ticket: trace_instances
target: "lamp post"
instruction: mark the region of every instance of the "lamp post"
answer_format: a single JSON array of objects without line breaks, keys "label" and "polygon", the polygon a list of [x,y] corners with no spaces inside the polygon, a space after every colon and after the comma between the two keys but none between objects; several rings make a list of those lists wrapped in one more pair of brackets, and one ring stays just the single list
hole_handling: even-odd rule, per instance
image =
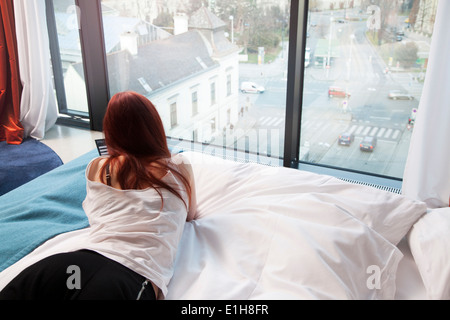
[{"label": "lamp post", "polygon": [[231,22],[231,43],[234,44],[234,17],[235,16],[231,15],[230,14],[229,19]]},{"label": "lamp post", "polygon": [[326,71],[326,76],[328,79],[329,75],[329,70],[331,67],[331,56],[332,42],[331,44],[332,36],[332,26],[334,19],[333,17],[330,17],[330,31],[329,35],[328,52],[327,62]]},{"label": "lamp post", "polygon": [[348,76],[347,74],[348,81],[350,80],[351,76],[351,69],[352,59],[353,43],[356,35],[352,34],[350,36],[350,49],[348,63]]}]

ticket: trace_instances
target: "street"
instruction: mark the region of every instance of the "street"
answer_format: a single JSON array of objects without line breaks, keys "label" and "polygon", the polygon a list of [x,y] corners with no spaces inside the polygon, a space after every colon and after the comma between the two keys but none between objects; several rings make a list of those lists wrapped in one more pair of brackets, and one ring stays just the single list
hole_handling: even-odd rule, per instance
[{"label": "street", "polygon": [[[364,20],[337,22],[340,12],[329,12],[311,13],[310,19],[315,23],[308,30],[307,47],[311,50],[313,58],[309,67],[305,68],[304,79],[301,136],[301,153],[299,160],[400,178],[402,177],[412,131],[414,127],[407,125],[411,110],[418,107],[423,84],[417,82],[413,74],[406,72],[385,72],[388,67],[366,36],[367,26]],[[251,81],[265,87],[266,91],[261,94],[248,94],[240,93],[240,105],[246,107],[242,118],[249,141],[249,151],[279,157],[283,157],[287,74],[288,43],[284,42],[281,54],[275,61],[260,65],[240,63],[240,81]],[[331,33],[331,40],[336,40],[339,44],[337,56],[332,58],[330,68],[314,65],[314,55],[319,39],[328,37]],[[378,143],[372,152],[359,151],[360,141],[366,136],[377,136]],[[401,90],[413,94],[414,100],[389,100],[388,95],[391,90]],[[356,140],[349,146],[342,146],[337,143],[339,135],[344,132],[354,133]],[[344,97],[329,97],[327,89],[331,86],[340,87],[352,95],[348,98]],[[410,40],[405,36],[405,42]]]}]

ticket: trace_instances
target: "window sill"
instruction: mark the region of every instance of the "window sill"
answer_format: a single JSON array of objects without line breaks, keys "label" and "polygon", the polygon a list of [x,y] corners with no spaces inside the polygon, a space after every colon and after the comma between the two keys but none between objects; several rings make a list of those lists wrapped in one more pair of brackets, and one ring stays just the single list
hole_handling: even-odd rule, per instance
[{"label": "window sill", "polygon": [[[212,145],[208,143],[201,143],[173,138],[168,138],[168,144],[173,153],[188,151],[193,151],[207,154],[229,160],[244,163],[248,162],[271,166],[283,166],[283,159],[266,155],[256,154],[230,148],[225,148],[221,146]],[[363,173],[349,171],[347,170],[327,167],[319,165],[304,163],[300,163],[296,169],[314,173],[332,176],[345,181],[358,184],[366,185],[399,194],[401,193],[402,181],[395,179]]]}]

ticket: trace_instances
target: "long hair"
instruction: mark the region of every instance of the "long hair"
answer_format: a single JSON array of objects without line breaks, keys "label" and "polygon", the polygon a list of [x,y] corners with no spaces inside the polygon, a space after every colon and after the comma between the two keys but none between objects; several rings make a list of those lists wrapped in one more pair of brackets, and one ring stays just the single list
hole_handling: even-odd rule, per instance
[{"label": "long hair", "polygon": [[[122,189],[141,189],[149,187],[153,187],[162,198],[161,188],[169,190],[183,201],[187,205],[180,194],[181,190],[177,190],[157,177],[149,169],[149,165],[171,172],[180,178],[186,189],[189,199],[191,193],[190,186],[187,178],[172,166],[168,166],[171,154],[168,148],[164,127],[157,110],[150,100],[135,92],[128,91],[115,94],[109,102],[103,122],[105,141],[110,156],[101,167],[100,172],[101,181],[105,183],[106,165],[119,169],[115,172],[117,181]],[[123,161],[119,161],[119,156],[123,156]]]}]

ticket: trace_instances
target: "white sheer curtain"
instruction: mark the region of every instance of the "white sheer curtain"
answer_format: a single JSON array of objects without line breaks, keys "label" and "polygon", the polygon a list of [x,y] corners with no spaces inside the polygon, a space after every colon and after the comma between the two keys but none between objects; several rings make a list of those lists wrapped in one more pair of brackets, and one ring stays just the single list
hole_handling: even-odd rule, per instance
[{"label": "white sheer curtain", "polygon": [[438,6],[430,52],[429,61],[423,93],[420,102],[414,130],[412,135],[410,148],[405,169],[402,189],[404,194],[410,197],[426,202],[429,207],[433,208],[449,206],[450,188],[450,40],[449,36],[450,24],[450,0],[440,0]]},{"label": "white sheer curtain", "polygon": [[24,128],[24,137],[31,137],[39,140],[43,138],[46,131],[55,124],[58,114],[56,99],[53,88],[51,65],[45,10],[45,0],[14,0],[14,10],[15,14],[18,51],[20,74],[23,86],[23,90],[21,98],[20,115],[20,120]]}]

